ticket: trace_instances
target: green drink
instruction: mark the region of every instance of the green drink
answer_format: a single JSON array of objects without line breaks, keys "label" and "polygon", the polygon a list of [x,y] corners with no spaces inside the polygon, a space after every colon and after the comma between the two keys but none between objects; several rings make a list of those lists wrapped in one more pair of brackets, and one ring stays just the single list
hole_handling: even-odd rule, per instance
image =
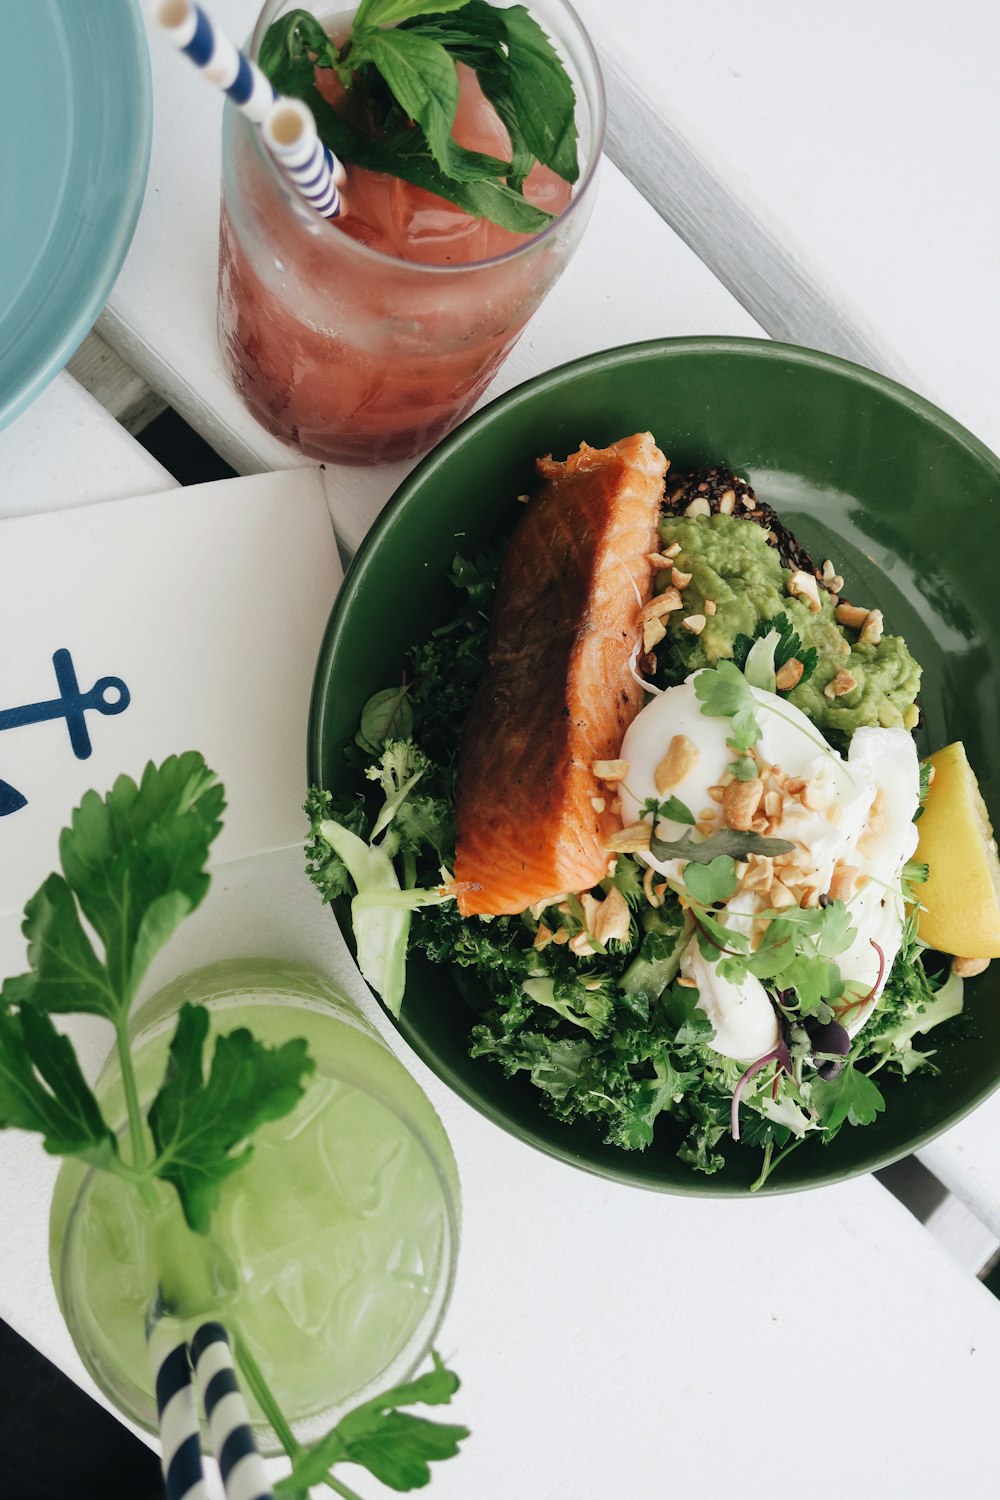
[{"label": "green drink", "polygon": [[[68,1161],[60,1172],[53,1203],[50,1237],[52,1274],[64,1315],[88,1371],[122,1411],[152,1431],[157,1421],[143,1324],[159,1290],[176,1314],[196,1323],[210,1313],[226,1324],[238,1348],[255,1363],[278,1406],[303,1441],[321,1431],[346,1407],[406,1377],[425,1356],[448,1302],[457,1248],[458,1183],[454,1159],[440,1123],[424,1093],[359,1014],[308,971],[267,961],[237,961],[204,968],[169,987],[140,1008],[133,1019],[133,1053],[140,1099],[150,1098],[162,1079],[176,1011],[184,1001],[202,1001],[209,1009],[212,1038],[244,1026],[269,1046],[304,1037],[317,1068],[295,1110],[256,1133],[251,1160],[226,1181],[207,1239],[188,1231],[173,1188],[159,1184],[155,1210],[123,1179]],[[108,1119],[124,1126],[126,1111],[117,1060],[110,1059],[96,1088]],[[274,1443],[270,1425],[251,1399],[251,1411],[263,1446]]]}]

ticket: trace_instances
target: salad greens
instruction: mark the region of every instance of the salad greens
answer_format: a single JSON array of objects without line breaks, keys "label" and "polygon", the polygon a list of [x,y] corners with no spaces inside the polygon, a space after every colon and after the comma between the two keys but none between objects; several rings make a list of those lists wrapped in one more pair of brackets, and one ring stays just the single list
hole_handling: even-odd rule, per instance
[{"label": "salad greens", "polygon": [[[26,905],[23,932],[28,941],[29,971],[0,984],[0,1126],[38,1132],[49,1154],[71,1156],[125,1179],[155,1211],[157,1181],[176,1190],[189,1229],[206,1236],[224,1183],[250,1159],[253,1135],[263,1124],[292,1112],[315,1065],[302,1038],[270,1048],[243,1027],[217,1038],[206,1075],[207,1010],[187,1002],[180,1008],[161,1085],[143,1118],[128,1034],[129,1012],[150,963],[182,921],[205,898],[210,879],[205,866],[225,808],[223,788],[197,751],[147,765],[139,784],[121,775],[105,798],[87,792],[60,838],[61,873],[52,873]],[[254,1363],[236,1339],[237,1362],[293,1461],[292,1474],[276,1488],[281,1500],[305,1498],[309,1484],[325,1481],[348,1500],[359,1498],[327,1472],[335,1463],[356,1463],[399,1492],[425,1486],[429,1479],[428,1462],[454,1455],[467,1430],[398,1412],[400,1406],[448,1403],[460,1382],[433,1354],[434,1370],[354,1409],[325,1437],[307,1449],[296,1441]],[[68,1037],[56,1029],[51,1016],[75,1012],[104,1017],[114,1028],[128,1120],[126,1147],[105,1117]]]},{"label": "salad greens", "polygon": [[[313,112],[321,139],[343,162],[399,177],[515,232],[538,233],[553,217],[524,198],[524,182],[537,160],[571,184],[579,177],[574,88],[550,40],[522,4],[499,8],[484,0],[361,0],[346,39],[335,41],[309,11],[296,9],[272,23],[261,44],[259,64],[279,92],[303,99]],[[506,128],[511,144],[510,161],[461,148],[451,134],[459,101],[458,62],[474,70],[482,90]],[[350,115],[334,110],[316,79],[319,73],[348,93]]]},{"label": "salad greens", "polygon": [[[589,1122],[609,1144],[636,1150],[650,1145],[658,1117],[673,1117],[681,1137],[678,1156],[696,1170],[713,1174],[725,1164],[722,1146],[730,1136],[764,1152],[758,1187],[785,1154],[812,1134],[829,1143],[844,1126],[870,1124],[885,1106],[875,1073],[937,1072],[933,1051],[919,1051],[914,1039],[962,1010],[961,980],[926,969],[917,937],[914,905],[925,870],[911,861],[903,888],[911,910],[902,946],[872,1013],[853,1040],[845,1024],[869,1004],[872,992],[845,981],[836,962],[856,935],[844,900],[760,912],[765,930],[757,944],[720,920],[719,908],[737,889],[736,861],[789,852],[788,841],[725,828],[695,842],[689,829],[672,843],[656,836],[658,817],[693,825],[692,811],[675,797],[643,805],[654,856],[684,861],[679,879],[664,880],[629,853],[618,853],[612,873],[589,893],[565,896],[516,916],[464,919],[453,902],[454,786],[459,735],[485,660],[491,602],[499,566],[499,550],[474,560],[455,557],[450,580],[466,597],[452,620],[410,651],[404,683],[369,700],[347,760],[355,773],[380,784],[383,799],[310,790],[309,874],[326,900],[352,898],[352,917],[381,913],[383,950],[373,955],[357,933],[362,972],[397,1013],[403,992],[405,951],[411,947],[475,980],[475,1014],[470,1030],[470,1053],[530,1079],[547,1111],[562,1122]],[[779,701],[762,703],[754,688],[773,691],[775,670],[793,655],[808,656],[784,615],[740,642],[736,658],[700,672],[694,683],[704,714],[728,719],[734,776],[751,766],[764,711],[786,718]],[[752,976],[765,985],[780,1021],[781,1044],[749,1068],[710,1047],[715,1033],[691,980],[678,977],[680,953],[689,941],[734,985]],[[343,829],[392,868],[393,879],[363,884],[364,871],[347,857]],[[602,939],[600,913],[615,905],[614,935]],[[787,722],[827,751],[826,741],[788,717]]]}]

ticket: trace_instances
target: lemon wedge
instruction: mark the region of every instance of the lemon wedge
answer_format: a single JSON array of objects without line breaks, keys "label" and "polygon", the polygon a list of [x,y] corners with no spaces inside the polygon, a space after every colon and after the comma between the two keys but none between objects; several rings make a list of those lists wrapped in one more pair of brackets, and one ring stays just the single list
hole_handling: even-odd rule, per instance
[{"label": "lemon wedge", "polygon": [[919,839],[916,858],[929,865],[929,880],[918,890],[924,909],[919,914],[919,936],[924,943],[945,953],[970,958],[1000,957],[1000,860],[989,815],[961,741],[942,748],[928,758],[935,771],[924,810],[917,824]]}]

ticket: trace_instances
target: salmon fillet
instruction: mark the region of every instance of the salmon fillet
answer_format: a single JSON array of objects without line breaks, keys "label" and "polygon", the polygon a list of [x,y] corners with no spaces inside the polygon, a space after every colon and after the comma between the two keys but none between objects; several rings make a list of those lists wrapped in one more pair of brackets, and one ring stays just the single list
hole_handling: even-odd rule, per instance
[{"label": "salmon fillet", "polygon": [[513,533],[501,571],[489,638],[488,663],[462,732],[456,789],[457,839],[455,881],[474,884],[457,897],[463,915],[517,913],[544,898],[588,889],[606,876],[609,858],[605,842],[622,824],[616,813],[596,810],[593,799],[612,797],[592,773],[594,760],[616,758],[625,731],[642,705],[643,693],[628,666],[639,632],[638,611],[651,595],[656,530],[667,464],[650,434],[642,432],[598,451],[585,444],[564,462],[540,458],[535,465],[544,482],[528,504]]}]

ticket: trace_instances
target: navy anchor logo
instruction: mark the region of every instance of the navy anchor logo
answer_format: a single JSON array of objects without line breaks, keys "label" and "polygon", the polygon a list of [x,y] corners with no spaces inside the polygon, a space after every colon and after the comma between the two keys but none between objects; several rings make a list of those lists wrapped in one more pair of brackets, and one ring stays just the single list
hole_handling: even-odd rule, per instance
[{"label": "navy anchor logo", "polygon": [[[58,692],[57,697],[32,704],[0,711],[0,731],[55,719],[65,719],[72,749],[77,759],[86,759],[92,754],[92,748],[85,716],[88,710],[111,716],[120,713],[130,705],[130,693],[123,680],[111,676],[100,678],[88,692],[81,692],[70,652],[66,649],[58,649],[52,658]],[[0,817],[14,813],[26,805],[28,799],[10,784],[0,779]]]}]

